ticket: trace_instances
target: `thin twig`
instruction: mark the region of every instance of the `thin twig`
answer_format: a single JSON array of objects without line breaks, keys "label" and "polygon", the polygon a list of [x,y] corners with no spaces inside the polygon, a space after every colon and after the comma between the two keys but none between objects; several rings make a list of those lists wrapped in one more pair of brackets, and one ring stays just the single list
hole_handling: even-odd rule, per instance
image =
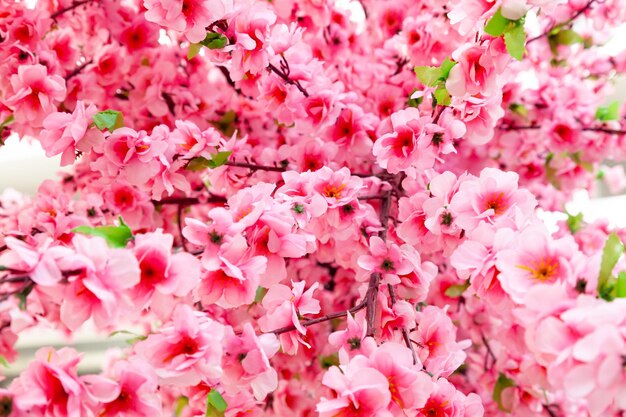
[{"label": "thin twig", "polygon": [[552,26],[542,34],[528,40],[527,45],[541,38],[549,35],[552,31],[556,29],[567,25],[571,23],[581,15],[587,11],[592,5],[596,0],[590,0],[587,4],[576,13],[572,17],[566,21]]},{"label": "thin twig", "polygon": [[81,65],[65,76],[65,80],[67,81],[80,73],[85,68],[89,65],[93,63],[93,59],[90,59]]},{"label": "thin twig", "polygon": [[83,5],[91,2],[95,0],[77,0],[79,1],[74,1],[71,5],[60,10],[59,10],[51,15],[51,19],[55,20],[60,16],[67,12],[77,8]]},{"label": "thin twig", "polygon": [[293,85],[306,97],[308,98],[309,94],[306,89],[304,89],[300,83],[300,82],[292,79],[284,72],[274,66],[271,62],[268,66],[269,70],[273,72],[281,78],[288,84]]},{"label": "thin twig", "polygon": [[177,207],[177,224],[180,237],[182,244],[183,249],[185,252],[189,252],[187,245],[186,239],[183,235],[182,219],[184,206],[180,203]]}]

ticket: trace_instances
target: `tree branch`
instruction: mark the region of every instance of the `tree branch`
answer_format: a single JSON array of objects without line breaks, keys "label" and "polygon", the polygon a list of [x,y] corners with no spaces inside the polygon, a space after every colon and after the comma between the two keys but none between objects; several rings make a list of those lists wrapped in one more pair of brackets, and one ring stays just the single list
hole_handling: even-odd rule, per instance
[{"label": "tree branch", "polygon": [[564,22],[552,26],[542,34],[535,37],[527,41],[527,45],[537,40],[549,35],[552,31],[556,29],[567,25],[571,23],[581,15],[591,8],[592,4],[597,0],[590,0],[587,4],[575,13],[571,18]]},{"label": "tree branch", "polygon": [[51,19],[55,20],[60,16],[67,12],[75,9],[83,5],[91,2],[95,0],[77,0],[79,1],[74,1],[71,5],[60,10],[50,15]]}]

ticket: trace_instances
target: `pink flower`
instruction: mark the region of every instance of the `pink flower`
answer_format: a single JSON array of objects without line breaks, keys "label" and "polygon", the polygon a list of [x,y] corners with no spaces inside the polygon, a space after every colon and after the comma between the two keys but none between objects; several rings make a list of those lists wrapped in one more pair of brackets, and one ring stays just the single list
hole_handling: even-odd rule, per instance
[{"label": "pink flower", "polygon": [[449,381],[443,378],[439,378],[436,382],[435,390],[431,393],[426,403],[418,412],[417,417],[482,417],[484,413],[483,405],[479,396],[473,393],[466,396],[455,388]]},{"label": "pink flower", "polygon": [[576,245],[571,237],[555,240],[551,239],[544,226],[530,226],[521,231],[515,240],[516,244],[514,247],[498,252],[495,265],[500,272],[498,278],[503,289],[516,302],[522,302],[527,291],[534,285],[558,283],[572,280],[573,272],[571,262],[576,253]]},{"label": "pink flower", "polygon": [[154,291],[167,295],[173,295],[181,297],[185,296],[193,290],[199,281],[200,271],[200,264],[196,257],[186,252],[172,254],[173,236],[158,231],[154,233],[141,234],[135,237],[134,253],[137,258],[141,272],[141,280],[133,289],[139,300],[151,297]]},{"label": "pink flower", "polygon": [[267,265],[267,259],[263,256],[249,256],[247,242],[243,236],[237,235],[231,240],[223,244],[218,257],[220,263],[215,263],[208,267],[208,272],[201,282],[198,291],[202,302],[208,305],[213,303],[225,308],[232,308],[253,302],[260,280],[260,275],[265,272]]},{"label": "pink flower", "polygon": [[30,279],[36,283],[43,286],[56,286],[63,278],[62,271],[65,270],[62,260],[67,260],[71,259],[73,255],[73,251],[69,248],[62,246],[54,246],[52,239],[47,239],[33,247],[25,242],[10,236],[5,238],[5,244],[12,252],[4,253],[0,258],[0,264],[13,268],[29,275]]},{"label": "pink flower", "polygon": [[221,384],[230,385],[239,392],[244,384],[249,384],[252,389],[254,396],[258,401],[262,401],[278,387],[278,376],[276,371],[271,365],[269,361],[280,349],[280,344],[274,334],[270,333],[257,336],[251,324],[245,323],[241,336],[235,336],[227,327],[226,340],[226,350],[229,355],[225,356],[223,364],[224,368],[224,373],[221,378]]},{"label": "pink flower", "polygon": [[435,161],[435,151],[432,146],[430,138],[426,136],[424,129],[431,120],[429,116],[421,116],[416,108],[411,107],[391,114],[389,121],[379,128],[379,139],[374,143],[373,152],[378,164],[392,173],[404,171],[411,167],[422,169],[431,168]]},{"label": "pink flower", "polygon": [[495,38],[485,45],[476,45],[472,43],[467,44],[453,53],[453,57],[457,64],[451,69],[446,83],[446,87],[449,93],[454,96],[475,95],[480,94],[486,96],[492,95],[497,87],[497,80],[496,75],[503,71],[510,58],[505,49],[504,41],[500,38]]},{"label": "pink flower", "polygon": [[392,407],[396,410],[397,415],[401,415],[407,410],[420,408],[424,406],[430,394],[435,387],[430,377],[424,372],[420,372],[422,367],[420,363],[414,365],[411,351],[404,345],[394,342],[390,342],[380,345],[369,357],[369,365],[383,374],[387,379],[391,396],[391,401],[396,404]]},{"label": "pink flower", "polygon": [[356,199],[357,194],[364,187],[360,178],[351,176],[349,169],[344,168],[334,171],[327,167],[324,167],[314,173],[315,178],[313,188],[324,197],[329,208],[333,208],[344,205]]},{"label": "pink flower", "polygon": [[467,232],[473,229],[482,221],[513,226],[515,217],[521,215],[527,217],[531,215],[536,204],[535,200],[531,193],[523,189],[518,189],[518,174],[513,172],[505,172],[492,168],[484,168],[481,172],[479,178],[468,178],[461,183],[456,194],[452,198],[450,202],[450,210],[454,215],[455,222]]},{"label": "pink flower", "polygon": [[201,41],[205,38],[207,30],[206,29],[210,24],[219,20],[232,11],[233,5],[231,0],[144,0],[143,4],[147,11],[145,15],[146,20],[156,23],[173,30],[183,33],[189,42],[196,43]]},{"label": "pink flower", "polygon": [[270,35],[270,26],[274,24],[277,18],[272,9],[260,2],[253,2],[238,13],[234,20],[234,32],[236,43],[233,47],[232,56],[232,66],[230,70],[230,74],[233,81],[241,81],[246,73],[258,74],[268,66],[269,62],[269,58],[268,53],[265,47]]},{"label": "pink flower", "polygon": [[87,153],[91,151],[93,147],[100,144],[104,139],[102,132],[95,128],[90,128],[93,117],[97,112],[96,108],[93,104],[86,108],[82,101],[78,101],[75,109],[73,113],[56,112],[47,116],[43,123],[43,130],[40,137],[40,141],[42,146],[46,152],[46,156],[50,157],[55,155],[62,154],[61,161],[62,166],[74,163],[77,151]]},{"label": "pink flower", "polygon": [[[267,314],[259,319],[260,328],[265,332],[269,332],[286,326],[293,325],[298,332],[303,335],[307,334],[306,329],[300,324],[300,318],[308,314],[316,314],[320,312],[320,306],[319,301],[313,298],[313,292],[318,288],[318,283],[314,283],[308,290],[304,291],[305,284],[304,280],[296,283],[292,282],[292,288],[281,284],[276,284],[270,287],[262,302],[263,307],[267,310]],[[279,336],[283,350],[286,354],[293,354],[297,353],[299,342],[308,347],[311,346],[293,332],[287,332]]]},{"label": "pink flower", "polygon": [[101,416],[122,417],[134,417],[153,416],[158,417],[162,415],[161,401],[158,395],[158,381],[153,369],[147,363],[135,360],[129,361],[119,361],[114,364],[113,369],[108,371],[114,379],[110,379],[99,375],[88,375],[82,378],[86,385],[87,393],[100,404],[95,409],[96,414]]},{"label": "pink flower", "polygon": [[14,116],[17,122],[31,124],[36,127],[40,126],[47,115],[55,111],[58,104],[65,99],[66,95],[65,82],[63,78],[57,75],[49,75],[46,67],[37,63],[36,65],[22,65],[18,67],[17,74],[12,75],[10,80],[13,91],[13,95],[8,97],[5,101],[6,105],[13,110]]},{"label": "pink flower", "polygon": [[149,335],[147,339],[136,344],[134,349],[137,354],[148,362],[154,369],[161,381],[168,384],[187,386],[195,385],[203,381],[207,382],[222,375],[221,361],[222,353],[222,340],[224,336],[224,326],[210,319],[203,313],[194,310],[188,305],[180,304],[174,311],[171,321],[160,328],[158,332]]},{"label": "pink flower", "polygon": [[140,282],[140,270],[136,259],[131,252],[125,249],[110,249],[104,239],[95,237],[91,238],[80,235],[75,235],[72,241],[78,256],[73,259],[67,259],[67,268],[81,270],[81,274],[72,276],[66,286],[60,313],[62,322],[71,330],[75,330],[91,316],[98,327],[103,328],[109,325],[118,318],[122,311],[129,308],[128,294],[125,292]]},{"label": "pink flower", "polygon": [[334,366],[330,367],[323,377],[322,384],[332,389],[335,398],[329,399],[323,397],[316,407],[321,417],[349,416],[354,417],[389,417],[393,415],[387,410],[392,398],[389,388],[389,381],[381,372],[369,366],[367,358],[359,355],[355,357],[346,365],[341,368]]},{"label": "pink flower", "polygon": [[459,367],[465,359],[467,354],[462,350],[467,348],[471,345],[471,341],[467,340],[459,342],[456,341],[456,328],[450,319],[446,314],[445,309],[438,308],[433,306],[427,306],[421,311],[417,313],[418,328],[411,333],[412,339],[416,341],[421,347],[418,351],[419,356],[424,365],[425,369],[437,377],[442,376],[447,377]]},{"label": "pink flower", "polygon": [[14,394],[13,405],[17,412],[21,412],[25,415],[35,415],[47,417],[86,417],[91,416],[89,409],[89,401],[85,394],[85,388],[77,375],[77,367],[80,357],[74,349],[68,348],[63,348],[56,352],[53,348],[41,348],[36,353],[36,359],[29,364],[28,368],[21,373],[20,377],[11,384],[10,389]]},{"label": "pink flower", "polygon": [[360,268],[372,273],[376,272],[381,274],[385,283],[395,284],[399,283],[398,275],[403,275],[407,274],[413,270],[411,262],[406,258],[398,246],[392,243],[385,243],[379,236],[371,236],[369,243],[370,255],[360,255],[357,262]]}]

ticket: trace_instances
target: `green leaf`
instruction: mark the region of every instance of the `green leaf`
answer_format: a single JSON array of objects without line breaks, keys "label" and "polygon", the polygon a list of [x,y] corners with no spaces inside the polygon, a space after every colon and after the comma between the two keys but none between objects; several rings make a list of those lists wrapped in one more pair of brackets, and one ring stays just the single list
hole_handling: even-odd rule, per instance
[{"label": "green leaf", "polygon": [[221,152],[216,153],[218,154],[212,155],[211,161],[213,165],[211,168],[216,168],[225,164],[232,153],[232,151],[223,151]]},{"label": "green leaf", "polygon": [[2,355],[0,355],[0,365],[4,366],[5,368],[9,368],[9,364],[5,357]]},{"label": "green leaf", "polygon": [[221,34],[214,32],[208,32],[204,40],[199,43],[203,45],[210,49],[221,49],[226,46],[228,42],[228,38]]},{"label": "green leaf", "polygon": [[602,106],[597,109],[595,116],[596,120],[604,121],[619,120],[620,114],[620,104],[618,101],[614,101],[607,106]]},{"label": "green leaf", "polygon": [[624,246],[619,237],[615,233],[611,233],[608,237],[603,249],[600,272],[598,279],[598,293],[606,293],[606,289],[604,288],[610,280],[612,271],[621,256],[624,252]]},{"label": "green leaf", "polygon": [[1,124],[0,122],[0,128],[4,128],[6,126],[10,124],[14,121],[14,118],[13,113],[6,118],[5,119]]},{"label": "green leaf", "polygon": [[626,298],[626,272],[623,271],[618,274],[616,285],[615,288],[615,297],[618,298]]},{"label": "green leaf", "polygon": [[14,121],[14,117],[11,113],[1,124],[0,122],[0,145],[3,145],[2,137],[2,133],[6,126],[10,124]]},{"label": "green leaf", "polygon": [[528,109],[522,104],[517,103],[513,103],[509,105],[509,110],[510,110],[514,113],[524,118],[528,117]]},{"label": "green leaf", "polygon": [[232,153],[232,151],[219,152],[214,154],[210,160],[206,158],[202,157],[196,157],[190,160],[186,167],[187,170],[194,171],[199,171],[204,169],[209,168],[213,169],[223,165],[227,162],[229,157]]},{"label": "green leaf", "polygon": [[501,9],[498,9],[489,21],[485,27],[485,32],[490,35],[497,37],[501,36],[505,31],[508,25],[512,21],[504,17],[501,13]]},{"label": "green leaf", "polygon": [[191,60],[197,56],[202,48],[202,45],[198,43],[193,43],[195,44],[190,44],[188,51],[187,58],[189,60]]},{"label": "green leaf", "polygon": [[179,417],[182,413],[184,409],[188,406],[189,402],[188,398],[185,396],[181,396],[176,400],[174,410],[174,417]]},{"label": "green leaf", "polygon": [[445,290],[444,294],[449,297],[453,298],[457,298],[462,296],[465,291],[470,285],[469,281],[466,282],[462,284],[455,284],[450,286]]},{"label": "green leaf", "polygon": [[133,238],[133,235],[131,230],[121,217],[119,217],[120,224],[117,226],[99,226],[97,227],[81,226],[72,229],[72,232],[101,237],[106,240],[109,246],[116,248],[121,248],[126,247],[127,242]]},{"label": "green leaf", "polygon": [[207,396],[207,404],[206,417],[219,417],[223,416],[227,408],[227,403],[219,392],[214,389],[211,389]]},{"label": "green leaf", "polygon": [[449,106],[451,102],[451,98],[450,95],[444,85],[440,85],[434,92],[433,94],[436,100],[437,104],[445,106]]},{"label": "green leaf", "polygon": [[507,31],[504,35],[504,39],[507,50],[511,56],[520,61],[522,60],[525,52],[526,35],[523,24],[519,22],[511,29]]},{"label": "green leaf", "polygon": [[578,33],[573,30],[569,29],[559,30],[555,36],[555,40],[557,44],[562,45],[570,45],[583,42],[583,38]]},{"label": "green leaf", "polygon": [[122,334],[123,334],[134,336],[126,340],[126,344],[132,345],[140,341],[147,339],[147,336],[139,334],[134,333],[126,330],[118,330],[120,331],[115,331],[108,336],[111,337]]},{"label": "green leaf", "polygon": [[19,309],[25,311],[27,306],[27,298],[29,294],[30,294],[34,287],[32,285],[27,287],[22,291],[20,292],[15,294],[19,301],[18,305]]},{"label": "green leaf", "polygon": [[500,373],[495,385],[494,384],[493,399],[498,406],[499,410],[506,412],[512,411],[505,408],[502,403],[502,392],[507,388],[516,386],[513,380],[509,379],[507,376],[502,373]]},{"label": "green leaf", "polygon": [[447,56],[440,66],[441,72],[441,76],[443,79],[443,81],[447,80],[448,77],[451,70],[457,63],[453,61],[449,58]]},{"label": "green leaf", "polygon": [[123,116],[121,112],[114,110],[108,110],[102,111],[94,115],[93,121],[97,128],[101,130],[106,129],[111,132],[118,128],[123,127]]},{"label": "green leaf", "polygon": [[579,231],[583,224],[583,217],[582,213],[580,213],[575,216],[574,216],[569,213],[567,213],[568,219],[567,217],[566,223],[571,233],[574,234],[578,231]]},{"label": "green leaf", "polygon": [[234,133],[235,127],[235,123],[237,119],[237,115],[235,111],[230,110],[225,112],[221,119],[217,121],[210,122],[226,136],[230,136]]},{"label": "green leaf", "polygon": [[548,181],[555,189],[560,190],[560,183],[559,183],[556,169],[552,166],[550,162],[554,158],[554,154],[550,153],[547,157],[544,165],[545,173],[546,178]]},{"label": "green leaf", "polygon": [[268,291],[268,289],[263,287],[259,286],[256,291],[255,296],[254,302],[258,304],[259,303],[261,303],[264,297]]},{"label": "green leaf", "polygon": [[335,353],[328,355],[324,356],[320,356],[319,361],[320,361],[320,365],[323,369],[327,370],[328,369],[332,366],[338,366],[339,364],[339,358],[337,353]]},{"label": "green leaf", "polygon": [[415,66],[414,70],[420,82],[426,86],[434,86],[438,84],[443,76],[442,70],[440,67],[424,66]]}]

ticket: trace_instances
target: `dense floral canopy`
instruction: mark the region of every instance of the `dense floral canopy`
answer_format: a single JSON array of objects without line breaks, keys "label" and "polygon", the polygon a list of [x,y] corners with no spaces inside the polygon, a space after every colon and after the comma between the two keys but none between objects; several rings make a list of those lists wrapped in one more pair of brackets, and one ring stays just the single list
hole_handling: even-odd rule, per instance
[{"label": "dense floral canopy", "polygon": [[104,335],[140,327],[127,348],[109,353],[101,374],[78,374],[81,353],[71,348],[42,348],[21,375],[0,387],[0,416],[88,417],[199,416],[379,417],[620,416],[626,409],[626,264],[621,258],[626,230],[612,230],[606,221],[589,224],[573,214],[551,231],[537,214],[540,210],[561,211],[576,189],[593,189],[601,179],[614,191],[625,187],[626,134],[625,105],[607,100],[616,77],[626,71],[626,53],[610,54],[603,46],[626,20],[626,2],[618,0],[44,0],[28,3],[0,0],[0,143],[10,135],[39,142],[48,157],[59,156],[61,166],[72,166],[28,198],[7,190],[0,198],[0,360],[9,364],[17,358],[15,344],[20,332],[38,327],[60,329],[70,336],[89,321]]}]

